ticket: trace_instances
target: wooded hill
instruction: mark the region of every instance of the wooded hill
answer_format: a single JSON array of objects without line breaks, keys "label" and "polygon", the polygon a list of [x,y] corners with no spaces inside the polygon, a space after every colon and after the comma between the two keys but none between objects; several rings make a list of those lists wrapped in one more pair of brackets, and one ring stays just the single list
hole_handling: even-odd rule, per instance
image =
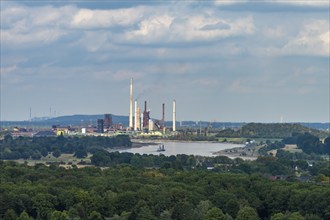
[{"label": "wooded hill", "polygon": [[295,133],[302,133],[302,134],[307,132],[318,137],[323,138],[327,136],[326,132],[306,127],[300,124],[280,123],[273,123],[269,124],[263,123],[251,123],[244,125],[241,129],[237,130],[227,129],[221,131],[216,135],[219,137],[233,137],[256,138],[284,138],[291,137]]}]

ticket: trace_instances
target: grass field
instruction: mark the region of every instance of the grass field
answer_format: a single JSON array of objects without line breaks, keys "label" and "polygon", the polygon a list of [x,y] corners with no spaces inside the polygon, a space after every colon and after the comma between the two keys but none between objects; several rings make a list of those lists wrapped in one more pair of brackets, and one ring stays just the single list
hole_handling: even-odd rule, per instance
[{"label": "grass field", "polygon": [[88,164],[91,162],[90,157],[93,155],[89,153],[87,157],[82,159],[74,157],[73,154],[61,154],[61,156],[57,158],[49,154],[48,156],[40,158],[39,160],[34,160],[30,159],[26,160],[23,159],[13,160],[19,163],[27,163],[27,165],[32,166],[33,166],[39,163],[45,164],[50,163],[62,163],[68,165],[69,163],[73,165],[77,165],[79,162],[83,161]]}]

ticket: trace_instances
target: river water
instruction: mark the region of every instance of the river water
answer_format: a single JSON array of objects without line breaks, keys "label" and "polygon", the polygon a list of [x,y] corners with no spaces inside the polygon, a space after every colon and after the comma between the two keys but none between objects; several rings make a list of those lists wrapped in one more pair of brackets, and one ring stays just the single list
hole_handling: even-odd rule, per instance
[{"label": "river water", "polygon": [[142,154],[150,154],[157,155],[162,154],[166,156],[168,156],[180,154],[192,155],[209,156],[217,156],[212,153],[222,150],[229,149],[230,149],[238,147],[242,147],[245,145],[238,144],[224,143],[202,142],[176,142],[167,141],[161,143],[164,144],[165,149],[166,150],[161,152],[157,152],[159,145],[147,145],[142,147],[126,149],[125,150],[121,150],[118,152],[126,152]]}]

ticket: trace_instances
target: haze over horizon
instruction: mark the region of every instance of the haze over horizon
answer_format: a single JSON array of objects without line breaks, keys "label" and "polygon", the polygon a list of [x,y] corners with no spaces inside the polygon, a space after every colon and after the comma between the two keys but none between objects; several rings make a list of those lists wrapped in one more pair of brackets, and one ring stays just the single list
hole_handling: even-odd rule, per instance
[{"label": "haze over horizon", "polygon": [[172,100],[176,98],[177,108],[177,120],[252,122],[330,122],[330,39],[329,23],[330,17],[328,0],[313,0],[291,1],[273,0],[255,1],[251,0],[201,1],[89,1],[34,1],[1,1],[1,36],[1,96],[0,121],[29,120],[31,107],[33,117],[55,116],[81,114],[102,114],[129,115],[129,79],[133,78],[133,97],[138,100],[139,106],[143,110],[143,102],[147,99],[152,118],[161,118],[162,102],[166,107],[166,120],[171,120],[172,108]]}]

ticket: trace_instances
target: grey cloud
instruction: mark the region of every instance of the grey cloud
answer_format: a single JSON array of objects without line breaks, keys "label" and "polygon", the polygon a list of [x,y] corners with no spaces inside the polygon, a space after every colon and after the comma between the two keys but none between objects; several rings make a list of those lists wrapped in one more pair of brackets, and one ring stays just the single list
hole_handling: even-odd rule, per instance
[{"label": "grey cloud", "polygon": [[226,24],[228,23],[221,22],[219,22],[215,24],[208,24],[202,27],[200,30],[214,30],[219,29],[224,30],[228,30],[230,29],[230,25]]}]

